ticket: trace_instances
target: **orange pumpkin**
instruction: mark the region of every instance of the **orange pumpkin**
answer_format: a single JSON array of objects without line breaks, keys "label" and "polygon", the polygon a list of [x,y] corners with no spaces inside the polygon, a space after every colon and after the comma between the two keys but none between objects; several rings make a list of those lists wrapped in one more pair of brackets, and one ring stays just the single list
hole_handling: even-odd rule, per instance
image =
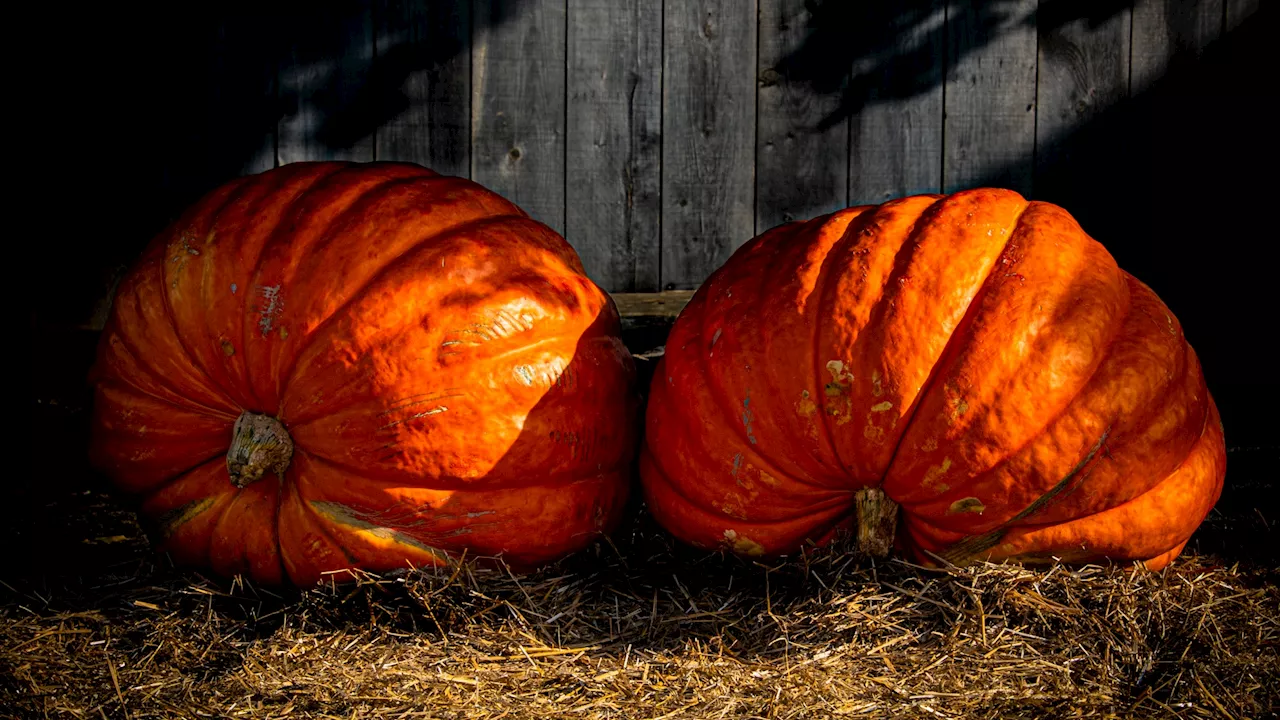
[{"label": "orange pumpkin", "polygon": [[640,467],[645,497],[655,517],[675,535],[695,545],[771,556],[826,542],[841,528],[856,530],[858,545],[872,554],[888,554],[894,541],[919,560],[1124,561],[1160,568],[1176,556],[1219,497],[1225,470],[1223,431],[1198,362],[1173,315],[1149,288],[1128,274],[1059,207],[989,188],[943,196],[910,197],[773,228],[742,248],[702,286],[675,324],[651,391]]},{"label": "orange pumpkin", "polygon": [[586,277],[579,259],[563,239],[512,204],[474,183],[406,164],[299,163],[234,181],[204,197],[152,243],[120,285],[94,370],[93,460],[123,489],[140,497],[143,514],[155,521],[163,546],[178,561],[268,582],[310,583],[351,566],[373,571],[446,563],[460,554],[501,555],[515,567],[530,567],[580,549],[617,520],[625,499],[636,438],[634,365],[620,338],[613,301]]}]

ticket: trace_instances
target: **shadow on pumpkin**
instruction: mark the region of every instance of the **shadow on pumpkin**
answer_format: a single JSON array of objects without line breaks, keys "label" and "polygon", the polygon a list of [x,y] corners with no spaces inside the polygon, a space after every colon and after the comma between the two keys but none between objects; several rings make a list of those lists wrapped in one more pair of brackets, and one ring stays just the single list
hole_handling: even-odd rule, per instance
[{"label": "shadow on pumpkin", "polygon": [[1257,81],[1256,69],[1271,61],[1277,24],[1276,8],[1265,6],[1199,54],[1187,50],[1176,55],[1165,73],[1146,90],[1103,109],[1060,138],[1043,143],[1037,155],[1033,197],[1065,206],[1089,233],[1107,247],[1120,266],[1150,286],[1173,311],[1202,364],[1207,381],[1222,414],[1228,449],[1228,472],[1221,501],[1191,542],[1229,559],[1274,559],[1275,527],[1280,514],[1280,490],[1273,479],[1280,460],[1279,382],[1273,368],[1272,336],[1263,328],[1274,307],[1274,244],[1266,240],[1272,191],[1258,174],[1280,162],[1277,137],[1269,121],[1271,100]]}]

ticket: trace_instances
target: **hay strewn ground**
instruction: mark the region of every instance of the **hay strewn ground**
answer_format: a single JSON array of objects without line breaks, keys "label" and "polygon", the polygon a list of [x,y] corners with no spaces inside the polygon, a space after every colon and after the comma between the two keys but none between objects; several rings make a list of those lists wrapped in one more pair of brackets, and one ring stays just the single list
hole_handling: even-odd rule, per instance
[{"label": "hay strewn ground", "polygon": [[[992,565],[939,573],[896,562],[875,566],[836,547],[805,560],[766,566],[696,552],[674,544],[636,508],[613,540],[529,578],[467,565],[455,574],[365,578],[354,586],[285,592],[217,582],[167,567],[151,551],[131,513],[83,466],[84,392],[64,382],[71,373],[50,370],[52,379],[33,392],[33,471],[2,484],[0,541],[10,552],[0,570],[0,717],[141,718],[239,717],[437,718],[924,718],[1097,717],[1266,718],[1280,714],[1280,560],[1275,447],[1232,449],[1225,494],[1182,558],[1161,574],[1102,568],[1032,570]],[[88,335],[51,354],[83,365],[95,339]]]},{"label": "hay strewn ground", "polygon": [[1160,716],[1221,718],[1266,717],[1280,709],[1280,572],[1255,566],[1221,566],[1203,557],[1185,558],[1162,574],[1099,568],[1034,570],[991,565],[939,573],[896,562],[875,566],[839,549],[771,567],[701,554],[673,545],[640,515],[615,540],[531,577],[468,565],[451,574],[416,573],[297,593],[274,593],[242,584],[222,585],[156,564],[131,517],[94,492],[78,496],[84,528],[107,534],[83,538],[87,547],[110,548],[116,562],[77,579],[5,581],[0,629],[0,706],[19,717],[368,717],[581,718],[1038,717]]}]

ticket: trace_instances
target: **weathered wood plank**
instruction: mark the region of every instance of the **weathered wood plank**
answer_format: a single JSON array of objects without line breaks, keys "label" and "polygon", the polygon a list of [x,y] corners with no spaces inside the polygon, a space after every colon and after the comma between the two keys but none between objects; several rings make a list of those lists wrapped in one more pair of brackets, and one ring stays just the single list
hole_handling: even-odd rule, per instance
[{"label": "weathered wood plank", "polygon": [[754,150],[756,39],[756,3],[739,0],[667,0],[664,12],[664,89],[662,163],[662,284],[667,289],[688,289],[700,283],[738,247],[754,235]]},{"label": "weathered wood plank", "polygon": [[812,16],[808,0],[759,0],[759,64],[757,105],[755,233],[761,232],[780,224],[832,212],[848,205],[848,118],[838,117],[842,99],[838,94],[817,92],[810,82],[814,69],[810,65],[823,59],[805,57],[794,63],[806,40],[813,41]]},{"label": "weathered wood plank", "polygon": [[1224,32],[1229,32],[1237,28],[1246,20],[1260,9],[1261,0],[1226,0],[1225,24]]},{"label": "weathered wood plank", "polygon": [[[1065,142],[1071,133],[1127,97],[1129,88],[1131,14],[1129,8],[1120,8],[1111,17],[1063,19],[1041,16],[1039,31],[1039,60],[1036,121],[1036,169],[1035,188],[1037,197],[1046,197],[1046,192],[1055,193],[1070,192],[1070,187],[1050,188],[1051,180],[1045,176],[1048,168],[1054,168],[1056,177],[1064,177],[1063,166],[1072,163],[1071,147]],[[1080,176],[1084,176],[1095,169],[1081,167],[1074,170]],[[1054,199],[1070,208],[1073,204],[1067,199]]]},{"label": "weathered wood plank", "polygon": [[297,6],[292,16],[282,18],[283,37],[288,45],[279,73],[282,116],[279,123],[277,157],[278,164],[310,160],[339,160],[368,161],[373,159],[373,134],[377,120],[366,114],[371,110],[360,102],[366,90],[373,54],[372,9],[368,3],[357,0]]},{"label": "weathered wood plank", "polygon": [[692,298],[695,290],[674,290],[659,292],[628,292],[610,293],[621,317],[676,317]]},{"label": "weathered wood plank", "polygon": [[946,29],[944,0],[935,0],[929,3],[917,2],[890,29],[887,58],[855,74],[850,86],[851,117],[850,138],[849,205],[869,204],[914,194],[939,192],[942,187],[943,89]]},{"label": "weathered wood plank", "polygon": [[378,0],[375,9],[376,32],[375,39],[375,80],[389,105],[385,112],[390,116],[377,130],[375,140],[376,159],[414,162],[448,175],[470,177],[471,64],[471,3],[467,0]]},{"label": "weathered wood plank", "polygon": [[661,205],[662,5],[648,0],[569,0],[568,61],[566,224],[566,238],[577,250],[590,277],[607,290],[632,291],[658,290],[659,284]]},{"label": "weathered wood plank", "polygon": [[1177,56],[1184,54],[1199,54],[1211,42],[1221,35],[1224,17],[1223,0],[1135,0],[1133,11],[1131,94],[1139,93],[1163,76]]},{"label": "weathered wood plank", "polygon": [[948,65],[945,95],[943,186],[947,193],[975,186],[1005,187],[1029,195],[1032,186],[1035,133],[1036,61],[1035,0],[995,3],[970,0],[953,4],[948,13]]},{"label": "weathered wood plank", "polygon": [[563,234],[565,211],[565,82],[566,0],[475,0],[474,9],[472,104],[472,178],[521,206],[531,216]]}]

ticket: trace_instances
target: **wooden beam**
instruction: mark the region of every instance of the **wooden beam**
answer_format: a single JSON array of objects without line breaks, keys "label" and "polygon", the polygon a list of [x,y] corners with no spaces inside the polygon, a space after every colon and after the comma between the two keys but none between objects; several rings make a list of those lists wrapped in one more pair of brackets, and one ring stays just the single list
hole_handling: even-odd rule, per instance
[{"label": "wooden beam", "polygon": [[676,290],[653,293],[615,293],[611,295],[621,317],[625,318],[646,317],[658,317],[673,318],[679,315],[695,292],[691,290]]}]

